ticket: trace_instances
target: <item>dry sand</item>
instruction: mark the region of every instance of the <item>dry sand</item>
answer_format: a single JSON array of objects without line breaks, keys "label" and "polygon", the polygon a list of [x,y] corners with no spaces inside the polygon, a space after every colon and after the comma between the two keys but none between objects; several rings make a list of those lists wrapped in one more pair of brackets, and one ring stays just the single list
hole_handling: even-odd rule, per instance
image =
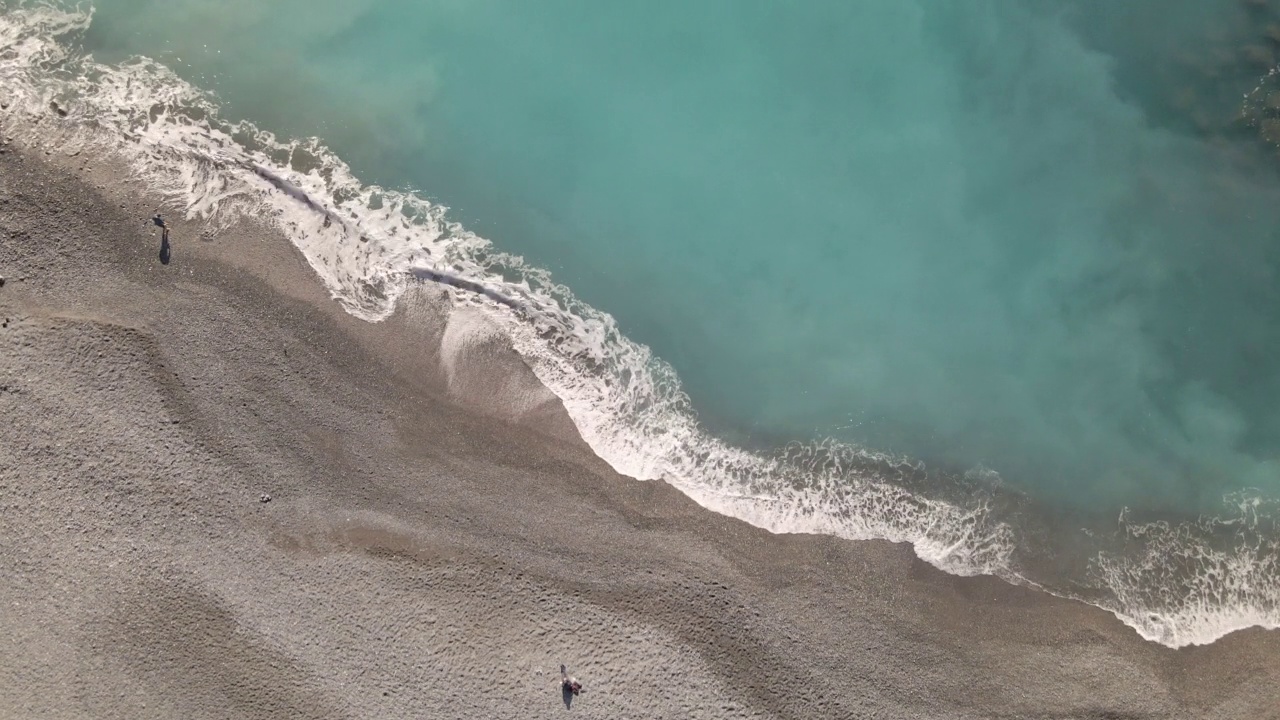
[{"label": "dry sand", "polygon": [[[620,478],[586,449],[561,408],[502,343],[440,343],[456,324],[437,289],[415,291],[388,322],[372,326],[343,314],[284,238],[247,225],[211,238],[196,225],[175,224],[170,263],[160,263],[153,202],[120,182],[118,168],[7,146],[0,167],[0,495],[0,716],[16,718],[1133,718],[1280,718],[1280,633],[1246,630],[1207,647],[1170,650],[1144,641],[1105,612],[989,579],[949,577],[916,560],[908,547],[814,536],[775,536],[703,510],[668,486]],[[587,689],[568,709],[558,689],[559,663],[567,663]]]}]

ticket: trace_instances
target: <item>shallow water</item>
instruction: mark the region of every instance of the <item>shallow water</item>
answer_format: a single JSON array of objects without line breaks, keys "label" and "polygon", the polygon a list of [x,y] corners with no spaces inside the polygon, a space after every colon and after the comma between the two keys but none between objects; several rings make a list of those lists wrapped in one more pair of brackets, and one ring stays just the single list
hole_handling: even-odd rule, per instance
[{"label": "shallow water", "polygon": [[[724,0],[598,4],[586,0],[218,3],[114,0],[99,3],[81,45],[107,63],[147,54],[217,95],[224,116],[246,118],[283,136],[318,135],[366,181],[414,189],[451,207],[450,217],[553,275],[672,365],[702,418],[722,436],[757,446],[830,438],[914,458],[977,480],[942,493],[963,512],[890,492],[859,495],[842,485],[850,468],[900,478],[919,473],[807,448],[796,463],[756,466],[652,408],[679,402],[663,369],[628,365],[611,391],[645,371],[658,373],[645,392],[575,410],[576,379],[552,379],[595,449],[625,472],[672,479],[705,503],[769,527],[910,540],[933,562],[959,570],[1026,574],[979,500],[994,486],[1024,491],[1040,513],[1115,517],[1118,512],[1228,515],[1233,524],[1280,494],[1280,380],[1270,362],[1280,344],[1276,307],[1280,192],[1268,87],[1250,96],[1274,62],[1280,16],[1237,2],[841,2],[810,2],[794,7]],[[1243,603],[1253,623],[1272,616],[1275,598],[1256,598],[1258,554],[1271,541],[1252,520],[1247,538],[1215,548],[1183,525],[1141,542],[1128,563],[1095,562],[1090,570],[1128,612],[1169,595],[1160,556],[1181,553],[1219,574],[1187,595]],[[783,509],[753,502],[783,486],[822,486]],[[1224,595],[1215,583],[1228,565],[1247,580]],[[1038,538],[1037,559],[1081,539]],[[612,435],[593,435],[590,423],[610,424]],[[602,330],[597,347],[622,341]]]}]

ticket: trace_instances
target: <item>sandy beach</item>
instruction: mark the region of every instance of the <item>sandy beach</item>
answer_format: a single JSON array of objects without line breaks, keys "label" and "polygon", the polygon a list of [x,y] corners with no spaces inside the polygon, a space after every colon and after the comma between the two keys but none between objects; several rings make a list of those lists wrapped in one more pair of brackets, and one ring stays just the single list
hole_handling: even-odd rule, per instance
[{"label": "sandy beach", "polygon": [[[346,315],[283,236],[248,224],[215,234],[198,224],[171,220],[172,248],[162,253],[158,229],[147,222],[161,205],[104,160],[53,154],[9,143],[0,157],[0,522],[0,717],[23,718],[1245,718],[1280,718],[1280,633],[1248,629],[1206,646],[1173,650],[1148,642],[1101,610],[990,579],[951,577],[916,559],[907,545],[772,534],[704,510],[666,484],[621,478],[590,453],[563,410],[499,338],[478,332],[475,311],[451,313],[442,289],[426,285],[402,300],[393,319],[373,325]],[[583,695],[565,698],[558,687],[562,662],[584,683]]]}]

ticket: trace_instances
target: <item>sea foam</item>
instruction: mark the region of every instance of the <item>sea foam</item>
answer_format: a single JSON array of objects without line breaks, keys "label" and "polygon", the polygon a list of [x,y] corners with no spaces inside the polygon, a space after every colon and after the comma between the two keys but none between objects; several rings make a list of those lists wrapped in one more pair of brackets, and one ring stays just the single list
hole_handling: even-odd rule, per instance
[{"label": "sea foam", "polygon": [[[41,3],[21,3],[0,15],[0,113],[6,134],[62,152],[88,151],[114,154],[128,163],[137,178],[191,218],[218,231],[245,217],[269,221],[290,238],[343,309],[364,320],[377,323],[393,312],[397,298],[413,283],[434,282],[450,288],[452,303],[481,311],[500,326],[542,383],[559,397],[586,443],[618,472],[642,480],[665,480],[707,508],[774,532],[830,534],[849,539],[880,539],[910,543],[919,557],[944,571],[962,575],[988,574],[1070,595],[1033,577],[1017,560],[1022,534],[994,510],[988,493],[941,499],[908,481],[926,474],[918,463],[839,443],[796,444],[767,455],[735,447],[705,432],[672,367],[622,334],[611,316],[579,301],[545,271],[506,253],[448,218],[444,207],[412,194],[363,183],[319,139],[282,140],[248,122],[224,122],[212,97],[146,57],[108,66],[76,53],[72,44],[87,30],[93,15]],[[1280,627],[1280,576],[1273,537],[1247,497],[1235,499],[1242,515],[1187,524],[1121,522],[1119,533],[1140,546],[1139,552],[1097,553],[1087,580],[1099,586],[1088,600],[1112,612],[1148,639],[1173,647],[1207,642],[1247,626]],[[1240,523],[1239,540],[1213,550],[1206,540]]]}]

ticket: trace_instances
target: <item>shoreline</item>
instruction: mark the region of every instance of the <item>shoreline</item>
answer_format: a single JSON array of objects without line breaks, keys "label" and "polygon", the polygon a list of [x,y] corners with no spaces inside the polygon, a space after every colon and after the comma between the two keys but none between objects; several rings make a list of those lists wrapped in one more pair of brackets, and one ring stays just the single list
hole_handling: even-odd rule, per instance
[{"label": "shoreline", "polygon": [[15,420],[0,472],[2,571],[13,580],[0,599],[18,610],[0,621],[18,642],[0,666],[0,682],[22,689],[0,704],[11,715],[141,717],[301,714],[319,716],[549,716],[566,711],[554,687],[562,661],[588,688],[571,710],[593,717],[1263,717],[1280,703],[1280,634],[1255,628],[1175,651],[1144,640],[1106,611],[990,578],[950,576],[917,559],[908,545],[811,535],[776,535],[702,508],[667,484],[619,477],[588,450],[557,401],[510,350],[465,318],[452,324],[436,290],[416,288],[389,320],[372,325],[344,313],[286,238],[245,224],[202,240],[203,227],[175,220],[169,265],[159,263],[158,240],[144,224],[156,208],[99,158],[40,155],[11,145],[0,156],[1,308],[14,321],[4,331],[2,411]]},{"label": "shoreline", "polygon": [[[54,38],[85,31],[87,15],[34,21],[37,39],[5,70],[16,79],[3,124],[51,161],[82,170],[99,147],[122,160],[131,172],[107,172],[93,183],[104,191],[124,176],[138,176],[184,211],[208,218],[208,227],[193,228],[205,242],[214,240],[215,229],[248,233],[263,213],[282,231],[344,311],[380,326],[399,298],[427,319],[425,331],[416,321],[396,325],[415,336],[418,346],[383,341],[377,331],[360,329],[360,336],[399,356],[400,372],[422,372],[451,401],[492,417],[511,419],[589,447],[625,476],[667,479],[702,506],[776,532],[806,532],[911,542],[917,554],[947,572],[965,575],[986,573],[1102,606],[1149,639],[1171,646],[1209,642],[1249,623],[1275,628],[1274,545],[1255,553],[1252,535],[1219,553],[1209,534],[1238,528],[1231,507],[1210,526],[1184,521],[1096,524],[1037,510],[1040,505],[991,481],[923,472],[918,462],[825,441],[790,447],[776,454],[751,452],[709,432],[683,394],[673,369],[621,333],[614,321],[517,259],[491,266],[493,247],[447,218],[447,210],[415,195],[365,184],[317,139],[282,142],[253,128],[219,122],[216,100],[157,65],[101,66],[82,56],[58,61],[88,85],[69,86],[28,61],[44,52],[60,58],[64,46]],[[514,316],[482,310],[443,315],[430,288],[412,303],[400,294],[412,276],[489,294],[496,287],[524,306]],[[235,256],[226,259],[241,271],[269,272]],[[1175,571],[1160,559],[1167,555],[1193,559]],[[454,296],[456,305],[477,305],[468,293]],[[295,294],[300,280],[282,289]]]}]

